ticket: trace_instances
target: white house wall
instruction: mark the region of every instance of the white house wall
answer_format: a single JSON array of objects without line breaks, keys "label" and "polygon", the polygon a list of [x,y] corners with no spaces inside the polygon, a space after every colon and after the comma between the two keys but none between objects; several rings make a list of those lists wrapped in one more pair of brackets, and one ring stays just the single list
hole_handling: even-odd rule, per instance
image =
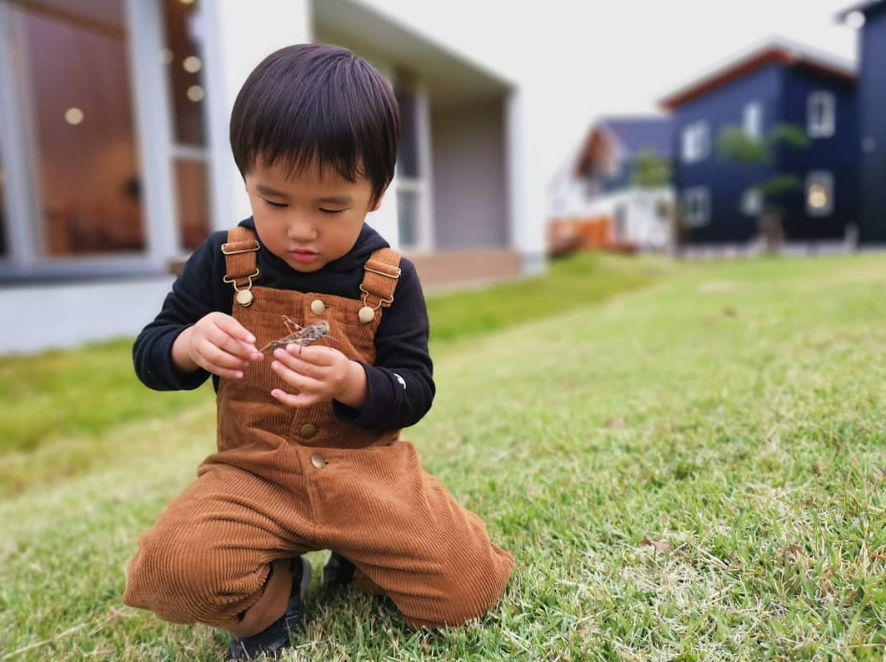
[{"label": "white house wall", "polygon": [[510,246],[504,136],[503,100],[498,97],[466,105],[431,110],[431,134],[432,138],[435,247],[438,251],[468,248],[497,248]]},{"label": "white house wall", "polygon": [[614,237],[615,241],[632,243],[644,249],[661,249],[667,246],[669,239],[669,223],[657,217],[656,206],[663,203],[672,203],[674,198],[673,190],[666,188],[643,190],[632,188],[595,198],[587,204],[588,217],[606,216],[614,220],[616,216],[616,210],[620,205],[625,211],[625,235]]},{"label": "white house wall", "polygon": [[[508,246],[522,253],[525,274],[544,270],[545,167],[537,157],[544,147],[549,119],[537,97],[519,76],[511,75],[507,80],[489,72],[482,62],[474,62],[446,47],[450,36],[430,27],[406,45],[424,44],[422,53],[434,71],[435,91],[461,90],[474,95],[486,87],[499,89],[498,101],[475,105],[469,125],[456,126],[454,115],[438,117],[441,127],[432,127],[433,183],[444,189],[433,193],[436,206],[444,198],[453,209],[437,219],[439,249],[455,241],[477,245]],[[204,3],[204,20],[197,26],[205,40],[205,74],[212,229],[226,229],[251,213],[242,180],[229,151],[228,124],[235,96],[251,70],[274,49],[295,43],[314,41],[317,6],[334,7],[332,26],[340,15],[351,16],[376,4],[383,15],[385,2],[328,3],[332,0],[214,0]],[[173,277],[133,275],[131,279],[66,284],[9,286],[0,290],[0,353],[70,345],[136,332],[158,311]],[[150,216],[168,225],[174,213],[171,196],[157,191],[170,190],[169,139],[153,129],[150,121],[138,119],[150,159],[141,154],[143,166],[153,170],[144,176],[156,184],[146,188],[146,205],[154,210]],[[136,72],[134,83],[157,103],[161,79],[144,73],[157,56],[160,25],[145,25],[153,13],[144,8],[160,0],[127,0],[130,18],[129,30],[145,37],[133,39],[133,49],[141,54],[141,73]],[[156,271],[180,256],[171,233],[151,238],[151,250],[142,269]],[[388,196],[381,210],[367,219],[396,244],[396,196]],[[393,75],[392,65],[378,52],[365,54],[386,76]],[[102,315],[82,315],[85,294],[91,302],[102,302]],[[469,182],[455,169],[473,168],[475,177]],[[66,319],[65,333],[60,333],[49,320]],[[31,331],[46,328],[46,334]],[[32,297],[41,296],[39,306]]]},{"label": "white house wall", "polygon": [[512,245],[522,253],[525,274],[541,273],[546,269],[546,238],[545,234],[547,199],[546,183],[549,179],[548,167],[539,156],[545,153],[544,144],[552,117],[547,111],[543,90],[535,89],[529,81],[518,80],[518,86],[508,99],[507,109],[508,165],[511,188],[511,224],[514,231]]}]

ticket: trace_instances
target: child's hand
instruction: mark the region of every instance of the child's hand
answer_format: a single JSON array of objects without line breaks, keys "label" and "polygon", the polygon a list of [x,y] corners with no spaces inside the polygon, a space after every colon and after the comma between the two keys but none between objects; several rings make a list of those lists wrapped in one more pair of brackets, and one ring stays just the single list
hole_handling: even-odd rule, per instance
[{"label": "child's hand", "polygon": [[193,326],[181,333],[174,343],[172,352],[175,363],[183,371],[192,371],[200,367],[213,374],[223,377],[239,379],[243,377],[242,370],[249,366],[251,362],[261,361],[263,357],[254,345],[255,337],[230,315],[218,312],[213,312],[204,316]]},{"label": "child's hand", "polygon": [[278,389],[272,390],[271,395],[283,403],[293,407],[302,407],[334,399],[348,406],[359,408],[365,404],[367,389],[365,371],[360,364],[350,360],[340,351],[332,348],[320,346],[300,347],[296,345],[290,345],[283,349],[275,349],[272,367],[285,382],[297,390],[298,394],[291,394]]}]

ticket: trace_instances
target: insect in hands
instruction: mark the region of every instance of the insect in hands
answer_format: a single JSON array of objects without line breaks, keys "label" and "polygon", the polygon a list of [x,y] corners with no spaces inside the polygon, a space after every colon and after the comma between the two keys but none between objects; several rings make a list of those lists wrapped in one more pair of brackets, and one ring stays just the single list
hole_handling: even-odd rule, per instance
[{"label": "insect in hands", "polygon": [[302,327],[288,317],[284,315],[283,320],[289,334],[282,338],[269,342],[259,350],[263,353],[279,348],[284,348],[291,343],[299,346],[299,353],[301,352],[301,348],[310,345],[324,337],[336,340],[328,335],[329,331],[329,323],[325,321],[316,322],[306,327]]}]

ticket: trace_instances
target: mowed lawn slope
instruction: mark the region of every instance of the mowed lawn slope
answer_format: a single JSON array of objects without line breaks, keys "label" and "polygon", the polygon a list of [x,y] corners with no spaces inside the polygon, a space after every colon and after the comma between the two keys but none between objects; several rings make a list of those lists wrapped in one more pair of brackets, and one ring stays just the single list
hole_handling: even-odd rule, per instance
[{"label": "mowed lawn slope", "polygon": [[[463,628],[428,634],[408,632],[389,603],[355,593],[324,595],[317,575],[306,603],[306,618],[287,660],[770,660],[883,659],[886,636],[886,426],[883,401],[886,394],[886,257],[868,256],[799,260],[773,260],[685,266],[648,288],[504,330],[453,340],[435,350],[438,397],[430,416],[403,435],[417,444],[426,469],[443,480],[462,503],[485,518],[492,538],[515,555],[518,567],[501,603],[484,618]],[[212,450],[212,401],[182,409],[146,425],[126,420],[109,431],[117,446],[113,456],[89,473],[28,490],[0,504],[0,660],[222,660],[226,635],[202,626],[171,625],[120,604],[127,564],[139,534],[193,478],[197,462]],[[324,553],[309,555],[319,572]]]}]

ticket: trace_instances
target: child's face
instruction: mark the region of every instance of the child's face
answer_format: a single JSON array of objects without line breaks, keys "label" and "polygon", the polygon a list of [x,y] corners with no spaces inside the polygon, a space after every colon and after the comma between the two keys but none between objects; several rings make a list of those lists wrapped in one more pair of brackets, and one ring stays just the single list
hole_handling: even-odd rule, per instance
[{"label": "child's face", "polygon": [[294,270],[305,273],[318,271],[330,262],[345,255],[355,244],[367,213],[378,209],[381,199],[373,204],[371,183],[366,178],[359,178],[357,182],[350,182],[330,168],[320,174],[314,169],[306,169],[295,177],[288,176],[286,169],[280,165],[270,166],[255,164],[245,178],[257,232],[264,245],[275,255],[283,260]]}]

